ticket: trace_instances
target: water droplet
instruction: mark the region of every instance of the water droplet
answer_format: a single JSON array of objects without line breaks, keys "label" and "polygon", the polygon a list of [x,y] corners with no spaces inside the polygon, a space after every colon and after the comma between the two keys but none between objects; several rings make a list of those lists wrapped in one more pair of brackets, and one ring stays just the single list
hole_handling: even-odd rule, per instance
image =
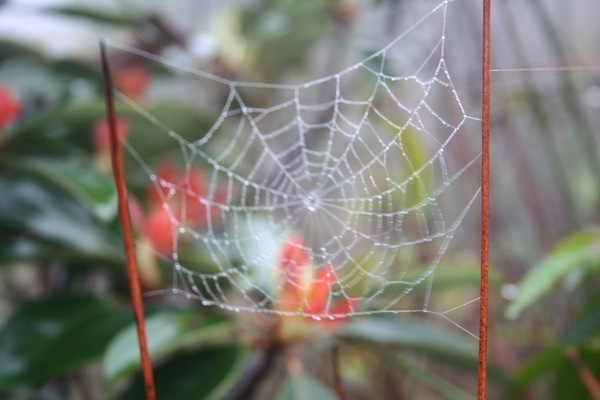
[{"label": "water droplet", "polygon": [[184,296],[188,299],[191,299],[192,295],[191,297],[191,294],[187,294]]},{"label": "water droplet", "polygon": [[204,300],[200,303],[204,306],[209,306],[211,303],[208,301]]},{"label": "water droplet", "polygon": [[180,227],[179,230],[180,233],[185,233],[186,231],[184,227]]},{"label": "water droplet", "polygon": [[180,271],[182,267],[180,267],[182,266],[178,263],[175,264],[175,269],[178,271]]},{"label": "water droplet", "polygon": [[309,211],[314,212],[319,208],[321,204],[321,200],[319,196],[315,193],[312,192],[308,194],[304,200],[304,204]]}]

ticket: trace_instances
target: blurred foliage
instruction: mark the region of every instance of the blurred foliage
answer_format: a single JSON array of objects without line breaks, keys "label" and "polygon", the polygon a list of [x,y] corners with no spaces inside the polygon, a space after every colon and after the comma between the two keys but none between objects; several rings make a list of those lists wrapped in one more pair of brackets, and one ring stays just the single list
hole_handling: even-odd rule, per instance
[{"label": "blurred foliage", "polygon": [[[20,42],[0,41],[0,84],[11,87],[21,106],[17,117],[0,124],[0,298],[0,395],[8,399],[144,399],[133,316],[130,311],[115,193],[105,154],[94,147],[93,124],[105,117],[100,70],[95,60],[48,58],[38,50]],[[258,324],[239,314],[219,312],[190,301],[147,302],[147,327],[159,399],[222,399],[271,398],[278,400],[337,399],[330,370],[332,345],[340,345],[341,373],[350,398],[472,399],[477,364],[476,341],[460,330],[452,330],[423,318],[388,315],[347,320],[333,336],[279,343],[266,316],[253,316]],[[493,330],[490,345],[490,398],[523,399],[592,399],[581,365],[600,378],[600,297],[598,293],[600,238],[597,229],[576,230],[576,223],[561,232],[564,237],[549,253],[534,260],[538,263],[526,274],[506,312],[509,319],[502,317],[502,300],[496,295],[492,302]],[[274,83],[308,67],[312,51],[335,31],[336,26],[353,24],[356,2],[341,0],[264,0],[251,7],[236,6],[219,17],[227,32],[219,49],[207,63],[209,69],[228,77],[254,77]],[[86,21],[97,27],[126,29],[136,46],[155,52],[182,45],[176,27],[141,9],[123,13],[76,6],[44,9],[40,12]],[[185,138],[208,129],[211,119],[186,103],[165,97],[149,100],[145,107]],[[459,255],[436,275],[436,289],[457,298],[477,290],[478,278],[470,260],[462,262]],[[151,123],[134,111],[120,114],[130,120],[129,141],[144,158],[155,159],[171,149],[173,141],[146,140]],[[410,160],[419,166],[426,157],[416,135],[401,136]],[[490,276],[493,290],[513,287],[505,283],[516,280],[497,267]],[[577,210],[566,210],[575,222],[590,204],[576,205],[577,198],[567,190],[562,193]],[[210,257],[197,251],[181,254],[204,268],[211,268]],[[550,296],[561,306],[558,323],[547,310]],[[374,1],[378,7],[399,7],[404,1]],[[507,348],[496,347],[502,331],[509,331]],[[543,111],[534,105],[533,118],[545,127]],[[146,187],[133,182],[132,193],[140,198]],[[557,162],[556,176],[562,176],[568,166]],[[512,236],[509,247],[529,246]],[[154,71],[156,80],[170,81],[163,71]],[[153,283],[169,278],[145,276]],[[500,256],[494,262],[499,267],[508,256]],[[531,325],[511,320],[519,315]],[[529,96],[531,103],[542,100]]]}]

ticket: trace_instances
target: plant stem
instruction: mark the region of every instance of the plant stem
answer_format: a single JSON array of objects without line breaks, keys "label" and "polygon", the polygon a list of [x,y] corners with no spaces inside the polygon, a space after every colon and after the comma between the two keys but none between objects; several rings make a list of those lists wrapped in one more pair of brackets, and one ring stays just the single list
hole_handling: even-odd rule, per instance
[{"label": "plant stem", "polygon": [[594,400],[600,400],[600,383],[599,383],[583,360],[580,354],[575,346],[569,346],[566,350],[566,354],[573,364],[577,371],[577,372]]},{"label": "plant stem", "polygon": [[256,390],[264,380],[268,373],[273,367],[281,350],[281,346],[277,343],[272,343],[265,351],[261,358],[255,363],[253,363],[239,381],[223,399],[224,400],[249,400],[255,394]]},{"label": "plant stem", "polygon": [[336,391],[338,395],[338,400],[346,400],[346,398],[343,386],[339,369],[339,348],[337,344],[334,344],[332,350],[332,355],[331,355],[334,380]]}]

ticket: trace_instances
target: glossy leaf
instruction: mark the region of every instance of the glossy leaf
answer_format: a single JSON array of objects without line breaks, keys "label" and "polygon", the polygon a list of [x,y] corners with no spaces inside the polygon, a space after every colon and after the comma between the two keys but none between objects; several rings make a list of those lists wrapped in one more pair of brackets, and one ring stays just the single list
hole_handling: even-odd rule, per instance
[{"label": "glossy leaf", "polygon": [[[223,317],[212,315],[199,315],[197,310],[176,310],[157,313],[146,319],[146,327],[149,352],[152,359],[171,353],[187,345],[207,341],[217,341],[223,339],[231,327]],[[127,329],[123,330],[110,345],[104,357],[104,373],[106,381],[111,385],[126,375],[133,372],[140,367],[140,359],[136,327],[132,323]]]},{"label": "glossy leaf", "polygon": [[107,240],[108,233],[104,232],[89,212],[77,201],[67,193],[50,183],[24,176],[19,178],[7,180],[0,177],[0,223],[37,236],[46,240],[60,244],[84,254],[102,259],[120,259],[121,248],[113,247],[115,243]]},{"label": "glossy leaf", "polygon": [[570,327],[565,336],[565,340],[571,343],[576,343],[588,340],[593,341],[600,339],[600,296],[593,296],[581,309],[580,314],[574,323]]},{"label": "glossy leaf", "polygon": [[569,237],[563,241],[543,260],[532,269],[520,283],[517,296],[507,309],[507,315],[511,318],[517,317],[523,309],[532,304],[549,292],[570,273],[581,268],[587,268],[591,265],[600,263],[600,236],[598,232],[580,232]]},{"label": "glossy leaf", "polygon": [[113,219],[117,213],[117,201],[116,190],[111,178],[99,172],[95,167],[78,159],[73,158],[64,160],[38,157],[11,157],[11,163],[40,175],[66,191],[83,203],[100,219],[106,221]]},{"label": "glossy leaf", "polygon": [[117,25],[135,26],[139,24],[140,22],[139,18],[136,18],[130,14],[129,15],[112,13],[76,6],[62,6],[58,7],[50,7],[45,10],[49,13],[57,14],[72,17],[84,18],[93,22]]},{"label": "glossy leaf", "polygon": [[317,380],[305,375],[298,374],[289,376],[282,386],[276,398],[278,400],[338,400],[337,396],[333,391]]},{"label": "glossy leaf", "polygon": [[518,387],[523,388],[528,386],[536,380],[553,370],[566,361],[565,350],[563,345],[552,347],[534,356],[530,357],[527,361],[523,363],[514,375]]},{"label": "glossy leaf", "polygon": [[[164,154],[170,150],[177,150],[179,155],[181,151],[180,143],[172,138],[161,128],[141,114],[124,105],[123,105],[118,113],[131,119],[131,130],[128,139],[131,145],[141,157],[145,158]],[[156,103],[146,111],[156,118],[166,127],[175,132],[183,138],[192,142],[201,138],[200,134],[209,130],[210,124],[206,118],[187,104],[177,101]]]},{"label": "glossy leaf", "polygon": [[294,0],[290,1],[270,4],[264,3],[262,7],[257,7],[244,14],[242,20],[242,34],[248,40],[251,58],[261,72],[271,79],[286,70],[301,65],[310,49],[327,33],[330,16],[328,2],[319,0],[313,1]]},{"label": "glossy leaf", "polygon": [[0,233],[0,265],[5,265],[13,261],[32,260],[41,260],[60,257],[65,254],[65,250],[59,246],[33,239],[23,235],[19,235],[18,231],[11,230],[4,227],[5,232]]},{"label": "glossy leaf", "polygon": [[[554,376],[552,388],[552,398],[556,400],[570,399],[587,400],[592,400],[593,398],[585,384],[580,373],[572,360],[565,357],[564,362],[560,363],[553,372]],[[594,378],[600,376],[600,352],[597,348],[591,349],[578,348],[578,353],[581,358],[581,362],[591,373]],[[599,382],[596,379],[596,384]]]},{"label": "glossy leaf", "polygon": [[53,297],[42,299],[26,304],[9,317],[0,334],[0,381],[7,383],[35,384],[45,379],[65,373],[91,361],[99,359],[113,336],[131,320],[131,315],[123,312],[112,304],[89,295],[71,294],[63,294]]},{"label": "glossy leaf", "polygon": [[[227,383],[236,372],[244,353],[238,346],[224,346],[222,347],[210,347],[188,352],[178,353],[169,358],[154,368],[155,386],[158,399],[179,400],[198,400],[219,398],[217,394],[222,394],[227,388]],[[146,400],[143,383],[141,376],[137,375],[130,384],[116,399],[120,400]]]},{"label": "glossy leaf", "polygon": [[[435,271],[435,275],[432,283],[434,291],[449,288],[453,288],[461,285],[478,287],[480,283],[480,269],[479,265],[465,264],[461,264],[448,262],[439,264]],[[503,282],[501,277],[494,268],[490,268],[489,275],[489,285],[492,287],[499,287]],[[422,275],[421,268],[417,268],[417,272],[407,272],[404,278],[407,281],[413,281],[417,279]],[[427,285],[417,285],[414,290],[427,290]]]},{"label": "glossy leaf", "polygon": [[405,357],[391,356],[388,354],[382,354],[381,356],[386,359],[391,361],[395,366],[404,371],[413,378],[426,386],[442,395],[444,399],[453,400],[473,400],[476,398],[471,394],[466,392],[453,383],[434,373],[432,373],[431,369],[424,367],[415,362],[411,361]]},{"label": "glossy leaf", "polygon": [[41,57],[38,51],[22,43],[17,43],[13,41],[1,39],[0,42],[0,59],[6,59],[12,57],[27,56],[32,57],[39,58]]},{"label": "glossy leaf", "polygon": [[471,367],[476,366],[478,358],[477,349],[478,342],[473,338],[465,334],[449,329],[441,324],[414,317],[378,317],[356,318],[346,323],[340,334],[348,338],[371,341],[399,346],[403,348],[421,351],[437,358],[450,361],[454,364]]}]

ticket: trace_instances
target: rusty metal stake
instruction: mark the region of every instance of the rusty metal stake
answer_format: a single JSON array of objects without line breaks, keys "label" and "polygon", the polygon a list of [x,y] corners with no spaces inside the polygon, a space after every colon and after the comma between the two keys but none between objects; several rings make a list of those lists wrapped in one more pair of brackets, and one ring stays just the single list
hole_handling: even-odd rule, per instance
[{"label": "rusty metal stake", "polygon": [[152,367],[149,355],[146,335],[142,296],[137,264],[129,211],[122,159],[122,148],[116,127],[116,117],[113,99],[113,87],[110,68],[108,62],[105,43],[101,41],[100,46],[102,70],[104,81],[105,97],[111,145],[110,149],[114,178],[117,190],[120,222],[121,223],[127,268],[128,280],[130,288],[140,350],[142,370],[147,400],[155,400],[156,398]]},{"label": "rusty metal stake", "polygon": [[479,338],[478,381],[477,400],[486,400],[487,351],[488,333],[488,305],[489,289],[488,285],[489,265],[489,147],[490,125],[490,77],[491,73],[490,52],[490,44],[491,40],[490,23],[491,7],[490,0],[483,0],[483,44],[482,67],[482,177],[481,228],[481,267],[480,290],[480,315]]}]

